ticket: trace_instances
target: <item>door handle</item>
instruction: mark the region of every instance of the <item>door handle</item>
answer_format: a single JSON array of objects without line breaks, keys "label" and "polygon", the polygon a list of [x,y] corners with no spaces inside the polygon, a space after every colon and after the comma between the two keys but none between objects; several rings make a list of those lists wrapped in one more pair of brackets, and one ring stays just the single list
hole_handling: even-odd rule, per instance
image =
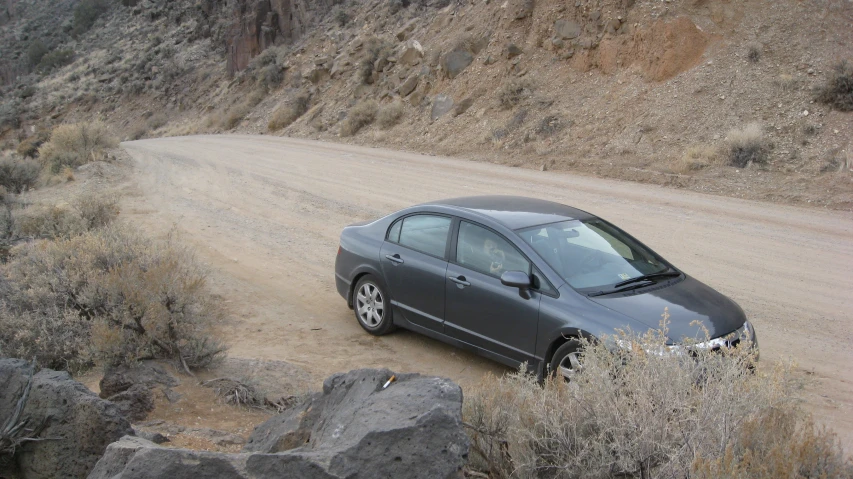
[{"label": "door handle", "polygon": [[455,276],[448,276],[449,279],[458,285],[464,287],[466,286],[470,286],[470,282],[466,281],[466,278],[463,276],[453,277]]},{"label": "door handle", "polygon": [[386,258],[392,262],[396,264],[403,264],[404,262],[405,261],[400,258],[399,254],[394,254],[396,255],[385,255]]}]

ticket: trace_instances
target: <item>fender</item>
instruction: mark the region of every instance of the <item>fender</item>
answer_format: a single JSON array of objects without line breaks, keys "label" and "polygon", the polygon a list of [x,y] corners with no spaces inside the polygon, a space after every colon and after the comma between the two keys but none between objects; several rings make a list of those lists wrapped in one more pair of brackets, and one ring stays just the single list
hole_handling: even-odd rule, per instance
[{"label": "fender", "polygon": [[383,277],[380,270],[371,264],[366,263],[362,263],[355,268],[352,273],[347,295],[346,300],[348,305],[352,310],[353,306],[352,301],[355,286],[360,278],[366,274],[370,274],[378,278],[384,284]]},{"label": "fender", "polygon": [[565,327],[554,331],[548,335],[547,339],[543,345],[544,351],[541,350],[541,359],[538,366],[537,374],[540,379],[544,379],[547,366],[549,365],[553,354],[561,345],[573,338],[582,338],[594,342],[598,341],[597,337],[588,331],[579,328]]}]

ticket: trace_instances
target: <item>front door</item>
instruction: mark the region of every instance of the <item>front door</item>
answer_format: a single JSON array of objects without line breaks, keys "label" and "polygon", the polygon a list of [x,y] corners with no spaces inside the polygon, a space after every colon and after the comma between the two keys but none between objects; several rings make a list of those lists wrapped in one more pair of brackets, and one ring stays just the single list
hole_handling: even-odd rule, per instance
[{"label": "front door", "polygon": [[381,268],[389,290],[395,316],[403,316],[409,323],[439,332],[443,331],[446,268],[448,264],[446,258],[448,241],[452,221],[450,217],[425,214],[417,214],[400,219],[392,225],[380,253]]},{"label": "front door", "polygon": [[447,270],[445,312],[445,333],[462,341],[485,349],[516,362],[532,361],[535,350],[538,324],[540,293],[532,291],[530,300],[520,297],[518,288],[503,285],[499,278],[504,271],[521,271],[531,274],[531,264],[510,242],[496,232],[462,220],[460,224],[454,260],[449,263]]}]

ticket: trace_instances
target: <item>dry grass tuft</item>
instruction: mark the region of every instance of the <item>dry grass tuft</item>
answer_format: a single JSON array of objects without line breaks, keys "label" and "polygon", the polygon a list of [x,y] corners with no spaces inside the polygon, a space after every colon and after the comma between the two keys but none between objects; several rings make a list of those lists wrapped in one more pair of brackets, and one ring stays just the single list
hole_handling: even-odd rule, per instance
[{"label": "dry grass tuft", "polygon": [[310,104],[310,97],[306,94],[300,93],[276,109],[273,113],[268,125],[269,131],[277,131],[290,125],[308,111]]},{"label": "dry grass tuft", "polygon": [[376,118],[378,110],[378,103],[374,100],[367,100],[358,103],[350,110],[347,116],[341,124],[340,131],[340,136],[353,136],[366,126],[370,125]]},{"label": "dry grass tuft", "polygon": [[[472,439],[472,466],[495,478],[694,477],[839,477],[839,472],[850,471],[835,437],[826,431],[816,430],[792,397],[797,387],[789,367],[781,364],[754,369],[755,357],[744,348],[717,352],[696,348],[689,354],[668,349],[666,333],[653,332],[643,335],[624,334],[601,343],[581,341],[583,370],[569,384],[561,379],[549,379],[542,387],[534,377],[519,372],[500,378],[489,376],[474,390],[466,391],[463,415]],[[780,461],[772,464],[761,464],[762,459]],[[759,466],[767,466],[768,473],[762,474]],[[771,475],[784,470],[781,476]]]},{"label": "dry grass tuft", "polygon": [[728,152],[728,164],[735,167],[744,168],[751,164],[765,164],[768,160],[769,146],[764,138],[761,126],[757,123],[751,123],[741,130],[732,130],[727,134],[726,143]]},{"label": "dry grass tuft", "polygon": [[381,129],[388,129],[398,124],[403,115],[403,106],[401,102],[396,101],[380,108],[377,117],[377,122]]},{"label": "dry grass tuft", "polygon": [[683,156],[675,160],[671,166],[675,172],[684,174],[699,171],[713,165],[722,164],[722,158],[718,149],[708,145],[695,145],[688,148],[685,152]]}]

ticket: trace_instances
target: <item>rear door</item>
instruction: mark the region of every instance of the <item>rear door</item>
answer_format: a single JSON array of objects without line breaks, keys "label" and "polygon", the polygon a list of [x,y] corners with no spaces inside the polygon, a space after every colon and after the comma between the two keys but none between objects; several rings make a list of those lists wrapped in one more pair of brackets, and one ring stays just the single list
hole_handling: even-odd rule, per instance
[{"label": "rear door", "polygon": [[451,217],[432,214],[414,214],[398,220],[390,227],[380,254],[382,272],[390,292],[395,315],[400,315],[411,323],[438,332],[443,331],[445,292],[448,246],[452,221]]},{"label": "rear door", "polygon": [[453,260],[449,264],[447,269],[445,319],[445,333],[460,340],[498,354],[513,361],[521,362],[532,360],[535,351],[541,293],[532,290],[530,300],[520,297],[518,288],[503,285],[499,278],[504,271],[521,271],[532,274],[532,264],[506,238],[491,230],[463,220],[460,224]]}]

